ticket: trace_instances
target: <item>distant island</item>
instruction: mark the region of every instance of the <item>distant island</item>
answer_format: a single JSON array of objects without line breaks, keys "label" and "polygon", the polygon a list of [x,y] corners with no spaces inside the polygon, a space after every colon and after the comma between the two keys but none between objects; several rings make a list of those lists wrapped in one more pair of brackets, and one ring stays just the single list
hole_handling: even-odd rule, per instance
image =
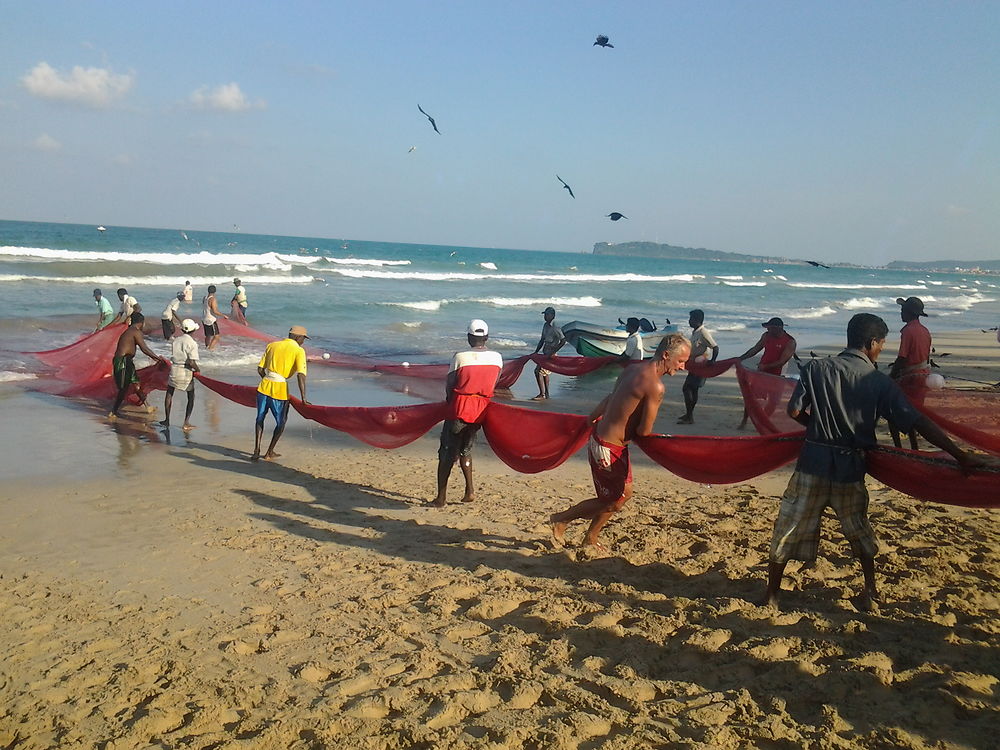
[{"label": "distant island", "polygon": [[[811,261],[776,256],[758,255],[712,250],[704,248],[691,248],[651,242],[631,242],[617,243],[597,242],[592,250],[595,255],[625,256],[669,259],[803,265]],[[899,270],[980,273],[1000,273],[1000,259],[987,260],[892,261],[884,268]],[[861,267],[855,264],[828,262],[821,259],[823,263],[830,266],[847,267]]]}]

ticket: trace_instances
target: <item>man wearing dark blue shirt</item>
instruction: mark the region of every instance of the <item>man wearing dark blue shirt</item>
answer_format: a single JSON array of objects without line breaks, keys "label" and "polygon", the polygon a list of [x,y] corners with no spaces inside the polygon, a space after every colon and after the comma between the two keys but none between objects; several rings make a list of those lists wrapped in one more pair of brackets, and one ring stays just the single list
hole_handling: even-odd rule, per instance
[{"label": "man wearing dark blue shirt", "polygon": [[835,357],[810,360],[801,370],[801,378],[788,404],[788,414],[806,427],[806,439],[793,474],[783,496],[770,547],[768,582],[764,603],[776,605],[785,566],[790,559],[811,561],[816,557],[821,517],[825,508],[831,505],[837,514],[843,532],[862,567],[865,584],[860,599],[860,607],[867,610],[878,597],[873,563],[879,546],[867,517],[868,499],[864,478],[866,472],[865,449],[876,447],[875,426],[879,418],[887,418],[905,432],[914,429],[929,441],[956,458],[963,470],[991,463],[986,459],[959,449],[940,428],[914,409],[896,383],[874,366],[884,346],[888,328],[882,318],[864,313],[853,316],[847,327],[848,348]]}]

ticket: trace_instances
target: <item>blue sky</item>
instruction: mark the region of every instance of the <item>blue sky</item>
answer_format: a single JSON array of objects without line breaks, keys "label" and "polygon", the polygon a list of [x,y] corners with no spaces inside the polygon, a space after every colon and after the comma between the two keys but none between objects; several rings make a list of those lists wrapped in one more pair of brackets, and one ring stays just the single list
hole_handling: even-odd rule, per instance
[{"label": "blue sky", "polygon": [[[1000,2],[851,2],[370,2],[3,2],[0,42],[0,218],[216,230],[390,241],[586,252],[597,241],[645,240],[722,250],[878,264],[894,259],[1000,258]],[[438,136],[416,108],[418,103],[437,119]],[[608,34],[615,49],[592,46],[598,33]],[[560,187],[556,173],[573,186],[576,200]],[[604,217],[613,210],[630,217],[614,224]]]}]

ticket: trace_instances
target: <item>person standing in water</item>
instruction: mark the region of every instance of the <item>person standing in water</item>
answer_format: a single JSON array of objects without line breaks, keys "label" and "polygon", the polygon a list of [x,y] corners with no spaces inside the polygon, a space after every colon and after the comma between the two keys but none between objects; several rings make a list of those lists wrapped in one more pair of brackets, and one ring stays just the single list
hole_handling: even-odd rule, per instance
[{"label": "person standing in water", "polygon": [[93,296],[98,307],[99,311],[99,317],[94,332],[99,331],[111,324],[115,318],[115,314],[110,302],[102,295],[101,289],[94,289]]},{"label": "person standing in water", "polygon": [[[112,364],[113,375],[118,391],[114,405],[109,415],[110,419],[115,420],[120,416],[119,411],[132,386],[135,385],[140,405],[145,406],[147,397],[143,390],[134,365],[134,356],[137,348],[156,363],[165,362],[161,357],[149,349],[143,336],[142,329],[144,322],[144,315],[136,312],[130,316],[129,325],[119,338]],[[148,407],[149,412],[155,411],[155,407]]]},{"label": "person standing in water", "polygon": [[216,297],[216,285],[210,285],[207,289],[207,293],[203,300],[203,326],[205,337],[206,350],[211,351],[215,349],[219,342],[219,329],[217,319],[220,317],[229,318],[220,312],[217,306]]},{"label": "person standing in water", "polygon": [[165,396],[165,419],[159,423],[165,427],[169,427],[173,396],[176,390],[186,391],[187,401],[183,426],[183,431],[190,431],[194,427],[190,422],[195,400],[194,381],[194,373],[200,372],[198,350],[198,344],[190,334],[198,329],[198,325],[191,319],[184,319],[181,323],[182,334],[171,340],[171,368]]},{"label": "person standing in water", "polygon": [[[566,343],[566,339],[561,328],[554,323],[556,312],[554,308],[550,306],[543,311],[544,322],[540,339],[533,354],[541,352],[544,356],[549,357],[557,353]],[[550,372],[540,365],[536,365],[535,372],[536,381],[540,392],[531,400],[543,400],[549,398],[549,384]]]}]

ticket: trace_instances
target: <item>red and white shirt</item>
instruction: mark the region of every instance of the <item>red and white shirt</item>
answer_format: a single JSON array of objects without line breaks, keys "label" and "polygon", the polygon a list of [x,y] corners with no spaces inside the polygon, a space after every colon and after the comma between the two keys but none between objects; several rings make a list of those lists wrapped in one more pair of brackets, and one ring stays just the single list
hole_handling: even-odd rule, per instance
[{"label": "red and white shirt", "polygon": [[449,418],[461,420],[468,423],[477,423],[494,393],[496,383],[503,364],[501,355],[497,352],[485,349],[475,349],[455,353],[448,373],[455,372],[454,383],[450,397],[451,413]]}]

